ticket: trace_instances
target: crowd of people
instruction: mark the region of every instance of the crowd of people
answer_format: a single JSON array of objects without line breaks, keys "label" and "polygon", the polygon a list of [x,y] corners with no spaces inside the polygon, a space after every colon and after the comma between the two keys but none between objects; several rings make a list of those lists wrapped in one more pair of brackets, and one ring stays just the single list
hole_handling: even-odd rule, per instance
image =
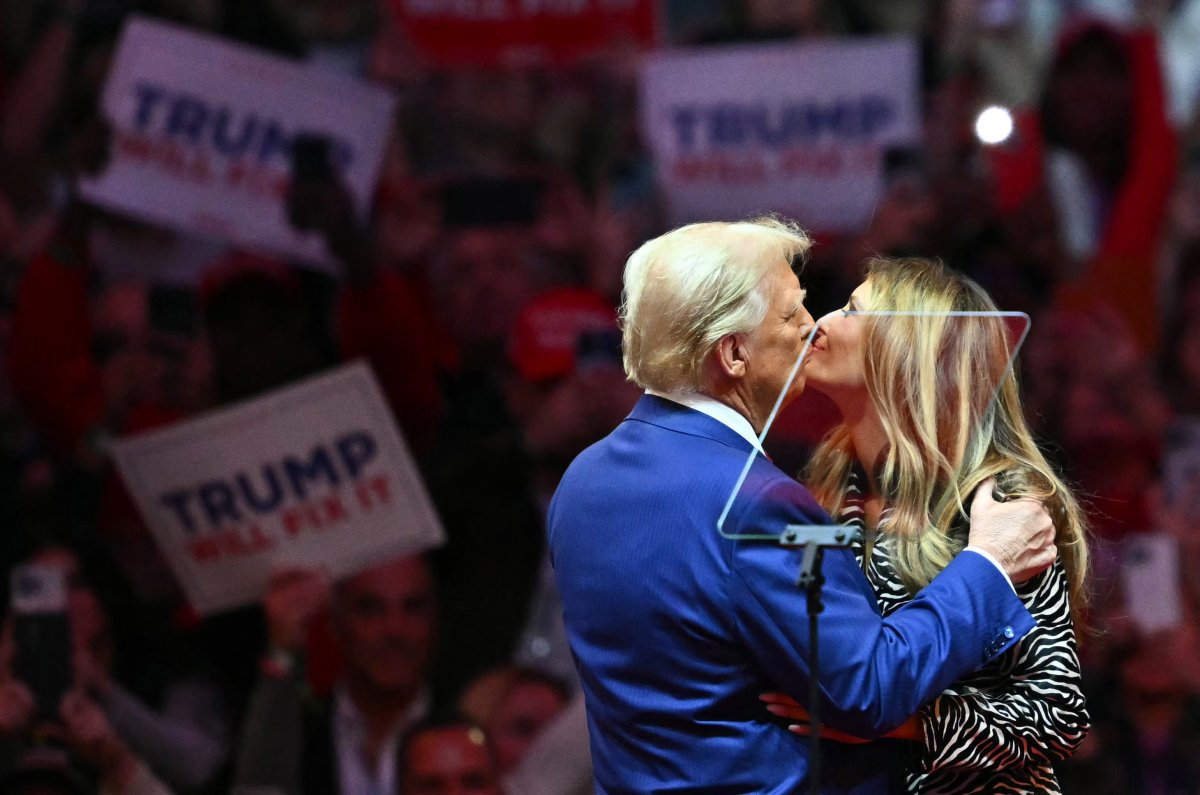
[{"label": "crowd of people", "polygon": [[[544,540],[545,509],[569,461],[621,422],[641,393],[623,373],[616,313],[628,253],[667,227],[653,159],[639,135],[637,59],[622,47],[565,68],[440,69],[417,58],[384,4],[368,0],[0,0],[0,527],[0,571],[36,561],[67,572],[71,692],[50,709],[18,674],[11,619],[0,642],[0,792],[309,793],[589,792],[591,782],[584,713]],[[1191,473],[1200,451],[1200,131],[1196,121],[1200,4],[1195,0],[1047,1],[672,0],[661,2],[664,45],[701,47],[885,34],[913,37],[921,46],[922,145],[894,170],[869,226],[850,234],[819,230],[802,279],[814,318],[845,303],[871,255],[938,257],[977,280],[1003,309],[1028,312],[1033,328],[1017,359],[1028,419],[1048,459],[1081,498],[1093,545],[1079,648],[1092,729],[1057,773],[1066,793],[1200,793],[1200,534],[1200,484]],[[260,605],[209,617],[194,614],[106,453],[112,439],[177,422],[361,357],[370,363],[417,462],[448,540],[440,550],[387,562],[335,583],[317,569],[276,570]],[[340,275],[116,213],[82,200],[77,186],[111,159],[112,131],[98,101],[121,25],[135,11],[388,86],[400,100],[368,220],[359,217],[338,173],[293,181],[285,200],[289,219],[323,237]],[[983,145],[972,130],[977,110],[994,102],[1012,107],[1016,133],[1003,144]],[[776,463],[798,475],[819,440],[786,426],[772,443]],[[1173,597],[1145,605],[1147,571]]]}]

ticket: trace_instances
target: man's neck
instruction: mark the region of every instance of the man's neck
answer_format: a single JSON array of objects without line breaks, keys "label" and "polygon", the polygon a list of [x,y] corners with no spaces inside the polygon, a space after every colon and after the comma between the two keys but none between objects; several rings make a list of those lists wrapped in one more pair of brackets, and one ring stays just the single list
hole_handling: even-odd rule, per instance
[{"label": "man's neck", "polygon": [[747,420],[750,424],[756,436],[761,435],[766,419],[766,414],[755,410],[753,402],[738,389],[732,389],[721,392],[705,388],[698,392],[731,408]]}]

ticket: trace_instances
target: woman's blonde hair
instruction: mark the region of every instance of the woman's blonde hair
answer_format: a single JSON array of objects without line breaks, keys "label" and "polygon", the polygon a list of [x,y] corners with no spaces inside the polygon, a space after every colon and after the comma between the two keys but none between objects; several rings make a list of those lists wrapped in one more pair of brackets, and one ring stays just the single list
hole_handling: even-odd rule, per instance
[{"label": "woman's blonde hair", "polygon": [[796,268],[812,244],[807,235],[795,224],[770,216],[741,222],[709,222],[683,226],[645,243],[627,259],[620,317],[623,337],[623,359],[627,376],[640,386],[663,392],[700,390],[704,359],[723,336],[752,330],[764,320],[769,302],[762,288],[764,278],[781,259]]},{"label": "woman's blonde hair", "polygon": [[[1085,581],[1088,559],[1085,519],[1080,506],[1035,443],[1022,411],[1016,378],[1010,365],[1010,337],[1003,317],[953,316],[944,313],[997,311],[992,299],[976,283],[935,260],[874,258],[866,265],[871,287],[868,312],[934,313],[906,315],[862,315],[862,355],[866,386],[886,432],[887,445],[874,469],[889,508],[879,528],[896,536],[891,561],[905,584],[914,592],[928,584],[965,545],[971,493],[986,478],[996,476],[998,489],[1008,497],[1031,497],[1044,502],[1055,524],[1057,549],[1067,574],[1074,611],[1086,604]],[[840,511],[854,455],[847,427],[839,424],[822,441],[808,466],[806,482],[831,514]]]}]

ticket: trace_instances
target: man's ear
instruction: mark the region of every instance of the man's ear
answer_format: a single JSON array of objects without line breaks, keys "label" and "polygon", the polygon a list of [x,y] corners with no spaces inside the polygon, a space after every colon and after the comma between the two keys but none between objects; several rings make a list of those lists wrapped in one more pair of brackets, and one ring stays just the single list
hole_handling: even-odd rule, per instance
[{"label": "man's ear", "polygon": [[714,350],[714,360],[721,374],[726,378],[739,379],[745,377],[747,369],[747,358],[743,335],[739,334],[728,334],[719,340]]}]

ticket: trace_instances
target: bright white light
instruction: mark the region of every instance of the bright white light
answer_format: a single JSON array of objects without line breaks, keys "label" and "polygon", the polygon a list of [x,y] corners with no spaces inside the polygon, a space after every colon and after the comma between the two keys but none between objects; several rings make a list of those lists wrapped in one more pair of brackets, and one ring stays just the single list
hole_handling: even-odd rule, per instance
[{"label": "bright white light", "polygon": [[979,140],[984,144],[993,145],[1005,142],[1012,134],[1014,127],[1013,117],[1007,109],[999,106],[988,106],[978,116],[975,123],[975,132]]}]

